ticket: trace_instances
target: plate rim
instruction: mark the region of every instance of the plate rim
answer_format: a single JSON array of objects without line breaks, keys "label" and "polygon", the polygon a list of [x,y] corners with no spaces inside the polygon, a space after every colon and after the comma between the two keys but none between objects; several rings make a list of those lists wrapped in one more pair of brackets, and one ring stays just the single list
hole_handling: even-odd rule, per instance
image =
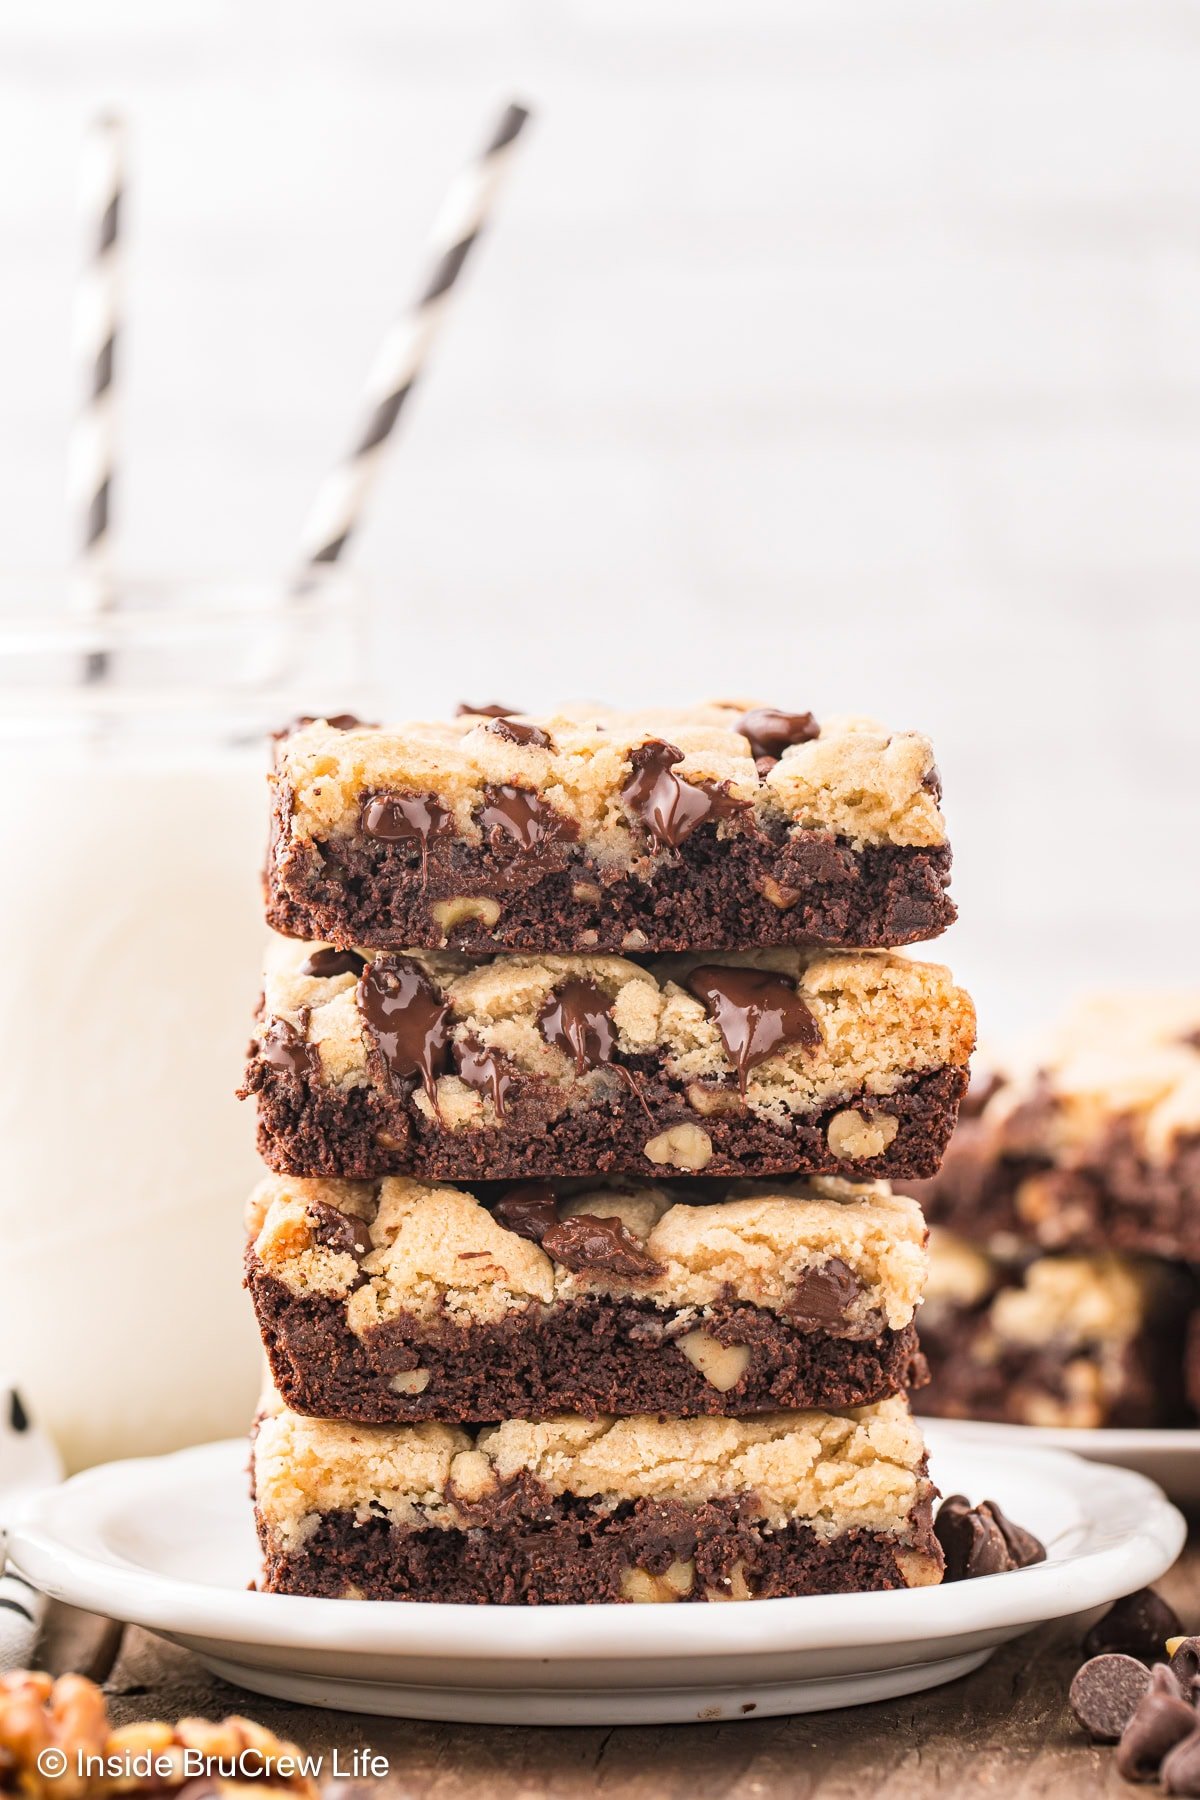
[{"label": "plate rim", "polygon": [[[1160,1577],[1177,1557],[1187,1534],[1184,1517],[1152,1480],[1130,1469],[1089,1462],[1060,1449],[1024,1448],[1015,1453],[1036,1472],[1066,1488],[1078,1505],[1083,1470],[1094,1523],[1107,1507],[1130,1520],[1129,1532],[1116,1543],[982,1581],[883,1593],[786,1597],[719,1609],[710,1624],[706,1608],[602,1606],[486,1607],[440,1602],[359,1602],[251,1592],[143,1570],[97,1548],[101,1524],[86,1520],[88,1498],[138,1492],[138,1472],[154,1467],[160,1480],[226,1459],[244,1470],[245,1440],[228,1438],[155,1457],[102,1464],[40,1494],[13,1523],[8,1553],[22,1574],[53,1596],[157,1631],[276,1649],[459,1659],[494,1656],[533,1662],[550,1657],[594,1661],[705,1657],[929,1642],[964,1633],[1024,1628],[1100,1605]],[[939,1421],[925,1422],[934,1456],[939,1437],[965,1439],[965,1433],[942,1434]]]}]

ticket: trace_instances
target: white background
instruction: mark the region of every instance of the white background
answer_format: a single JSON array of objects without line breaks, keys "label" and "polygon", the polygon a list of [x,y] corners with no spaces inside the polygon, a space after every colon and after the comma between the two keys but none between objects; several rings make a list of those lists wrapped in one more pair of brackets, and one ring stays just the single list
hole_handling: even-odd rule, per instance
[{"label": "white background", "polygon": [[461,0],[8,0],[0,16],[0,510],[9,562],[41,566],[67,555],[62,482],[73,388],[68,362],[78,137],[95,106],[118,102],[134,132],[128,319],[120,370],[125,454],[116,500],[123,555],[139,569],[282,566],[321,473],[347,439],[374,344],[421,273],[423,238],[450,176],[511,92],[539,114],[354,550],[379,595],[378,671],[398,710],[437,711],[461,696],[539,707],[566,693],[635,701],[745,692],[788,707],[853,708],[932,732],[945,779],[963,921],[948,949],[984,999],[984,1025],[1016,1022],[1081,982],[1195,978],[1200,520],[1200,7],[1175,0]]}]

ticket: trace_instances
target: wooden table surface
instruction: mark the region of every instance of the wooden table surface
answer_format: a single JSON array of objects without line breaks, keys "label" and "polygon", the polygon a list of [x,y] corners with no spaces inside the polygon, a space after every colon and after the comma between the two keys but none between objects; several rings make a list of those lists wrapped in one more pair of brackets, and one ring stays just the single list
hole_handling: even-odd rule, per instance
[{"label": "wooden table surface", "polygon": [[[974,1675],[905,1699],[834,1712],[715,1725],[565,1729],[451,1725],[392,1720],[304,1708],[260,1698],[209,1675],[194,1657],[131,1627],[120,1641],[106,1623],[60,1607],[52,1611],[42,1645],[41,1664],[57,1673],[72,1667],[103,1676],[114,1721],[243,1712],[311,1751],[348,1753],[367,1744],[387,1758],[391,1773],[372,1787],[371,1800],[529,1800],[629,1796],[631,1800],[783,1800],[867,1800],[878,1793],[892,1800],[935,1795],[941,1800],[992,1793],[1010,1800],[1036,1796],[1129,1795],[1109,1752],[1088,1745],[1066,1709],[1066,1692],[1079,1659],[1077,1630],[1062,1626],[1041,1629],[1002,1649]],[[1180,1613],[1186,1630],[1200,1631],[1200,1540],[1195,1540],[1159,1588]]]}]

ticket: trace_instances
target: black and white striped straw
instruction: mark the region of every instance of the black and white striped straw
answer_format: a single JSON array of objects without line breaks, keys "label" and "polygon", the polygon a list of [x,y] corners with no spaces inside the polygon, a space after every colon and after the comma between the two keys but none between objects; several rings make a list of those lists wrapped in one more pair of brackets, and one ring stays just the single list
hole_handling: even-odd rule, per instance
[{"label": "black and white striped straw", "polygon": [[364,419],[348,457],[327,476],[318,493],[301,540],[302,561],[312,566],[336,562],[359,521],[387,441],[420,374],[464,266],[485,225],[512,156],[514,145],[530,115],[525,106],[509,103],[480,154],[457,178],[437,219],[431,238],[432,266],[415,304],[396,321],[386,336],[368,376],[364,399]]},{"label": "black and white striped straw", "polygon": [[[89,616],[105,611],[111,601],[109,565],[114,458],[114,373],[120,309],[121,212],[124,190],[124,127],[118,116],[106,114],[95,119],[85,138],[80,182],[86,254],[77,289],[74,328],[74,353],[78,370],[79,404],[71,439],[69,459],[69,496],[77,561],[76,595],[79,610]],[[85,677],[94,682],[106,674],[107,654],[96,650],[86,657]]]}]

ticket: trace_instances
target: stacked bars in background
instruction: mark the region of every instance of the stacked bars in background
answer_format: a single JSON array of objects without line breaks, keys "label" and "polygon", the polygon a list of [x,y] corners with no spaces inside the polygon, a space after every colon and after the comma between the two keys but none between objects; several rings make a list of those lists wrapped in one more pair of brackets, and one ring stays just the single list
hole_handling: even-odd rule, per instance
[{"label": "stacked bars in background", "polygon": [[920,1406],[940,1415],[1049,1426],[1142,1427],[1191,1423],[1200,1408],[1200,1327],[1195,1322],[1198,1293],[1194,1265],[1200,1264],[1200,994],[1100,996],[1080,1005],[1041,1039],[976,1076],[939,1176],[913,1186],[933,1224],[931,1278],[920,1335],[935,1377]]},{"label": "stacked bars in background", "polygon": [[942,1577],[923,1442],[906,1397],[925,1375],[914,1328],[928,1267],[920,1206],[886,1184],[934,1175],[953,1127],[975,1033],[972,1005],[942,967],[889,953],[949,924],[948,859],[933,752],[921,736],[759,707],[712,705],[679,714],[629,715],[585,706],[536,720],[500,706],[464,710],[455,722],[384,729],[348,719],[305,721],[277,744],[267,898],[272,940],[245,1090],[256,1097],[266,1176],[248,1206],[247,1276],[274,1381],[255,1429],[255,1488],[266,1588],[304,1594],[498,1603],[721,1600],[931,1584]]}]

